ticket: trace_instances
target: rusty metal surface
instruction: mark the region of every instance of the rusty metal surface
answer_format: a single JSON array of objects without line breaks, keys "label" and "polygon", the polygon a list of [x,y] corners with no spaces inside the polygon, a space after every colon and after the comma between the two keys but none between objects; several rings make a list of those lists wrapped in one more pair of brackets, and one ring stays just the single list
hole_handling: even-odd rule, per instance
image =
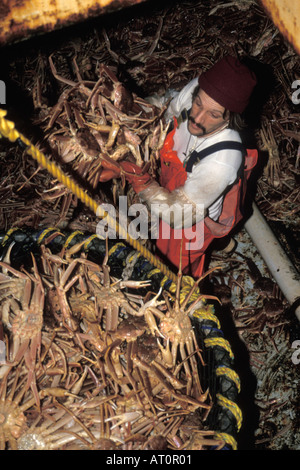
[{"label": "rusty metal surface", "polygon": [[32,0],[0,0],[0,45],[4,45],[29,38],[38,34],[45,33],[71,25],[108,13],[146,1],[147,0]]},{"label": "rusty metal surface", "polygon": [[300,54],[300,0],[261,0],[261,2],[268,15],[270,16],[272,20],[275,25],[283,35],[291,44],[294,48],[297,53]]},{"label": "rusty metal surface", "polygon": [[[137,4],[145,2],[150,0],[32,0],[0,0],[0,46],[29,38],[38,34],[45,33],[84,21],[88,19],[92,18]],[[300,0],[259,0],[267,13],[283,35],[292,45],[298,54],[300,54]]]}]

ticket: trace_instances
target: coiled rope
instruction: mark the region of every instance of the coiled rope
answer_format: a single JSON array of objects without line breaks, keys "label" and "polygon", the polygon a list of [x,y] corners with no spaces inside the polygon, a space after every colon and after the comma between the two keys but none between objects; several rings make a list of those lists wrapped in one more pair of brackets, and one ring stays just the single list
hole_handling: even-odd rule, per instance
[{"label": "coiled rope", "polygon": [[123,227],[113,218],[94,200],[71,178],[63,172],[61,168],[53,162],[24,136],[16,130],[15,125],[13,122],[6,119],[7,111],[0,108],[0,134],[12,142],[16,142],[23,146],[27,154],[31,156],[55,178],[67,188],[100,218],[106,217],[107,222],[109,226],[115,228],[120,237],[126,240],[134,249],[138,251],[152,264],[176,284],[177,276],[166,267],[159,259],[137,240],[130,237],[127,230]]}]

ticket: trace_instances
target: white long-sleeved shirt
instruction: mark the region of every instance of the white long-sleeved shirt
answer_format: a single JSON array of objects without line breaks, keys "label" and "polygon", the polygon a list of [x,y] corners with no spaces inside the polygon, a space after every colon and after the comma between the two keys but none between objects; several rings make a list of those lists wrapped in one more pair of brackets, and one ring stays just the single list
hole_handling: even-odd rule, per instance
[{"label": "white long-sleeved shirt", "polygon": [[[194,165],[191,173],[188,173],[187,179],[183,187],[168,194],[167,192],[155,192],[148,191],[140,193],[142,199],[151,201],[151,204],[164,202],[180,206],[180,198],[185,195],[186,199],[208,210],[209,217],[217,221],[221,213],[225,190],[236,181],[238,171],[242,162],[242,155],[240,151],[236,150],[226,149],[207,156],[202,160]],[[190,134],[188,130],[188,123],[187,120],[179,125],[174,134],[174,149],[182,162],[193,150],[200,151],[216,143],[228,140],[242,142],[238,132],[228,128],[221,130],[210,136],[197,137]],[[192,105],[192,94],[198,82],[197,78],[190,82],[178,93],[174,97],[170,103],[166,113],[166,119],[179,116],[183,109],[189,110]],[[181,215],[180,217],[179,226],[181,222]]]}]

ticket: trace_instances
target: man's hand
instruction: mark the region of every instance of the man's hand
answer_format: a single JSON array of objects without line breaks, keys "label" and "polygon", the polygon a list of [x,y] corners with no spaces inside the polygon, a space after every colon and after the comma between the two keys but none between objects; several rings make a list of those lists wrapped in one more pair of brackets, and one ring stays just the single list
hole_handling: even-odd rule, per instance
[{"label": "man's hand", "polygon": [[150,184],[152,180],[151,176],[147,173],[148,167],[149,169],[149,164],[147,164],[142,168],[131,162],[126,161],[116,162],[109,158],[103,158],[101,162],[102,171],[99,178],[100,182],[106,182],[112,179],[117,178],[125,178],[129,184],[131,184],[135,192],[138,193],[144,189]]},{"label": "man's hand", "polygon": [[120,164],[121,170],[128,183],[132,186],[135,192],[138,193],[144,190],[152,182],[152,178],[147,172],[149,165],[145,165],[142,169],[135,164],[127,161],[121,161]]},{"label": "man's hand", "polygon": [[101,166],[102,170],[99,179],[100,182],[106,182],[111,180],[115,178],[120,178],[121,176],[121,169],[119,163],[115,162],[115,161],[108,157],[102,157],[101,160]]}]

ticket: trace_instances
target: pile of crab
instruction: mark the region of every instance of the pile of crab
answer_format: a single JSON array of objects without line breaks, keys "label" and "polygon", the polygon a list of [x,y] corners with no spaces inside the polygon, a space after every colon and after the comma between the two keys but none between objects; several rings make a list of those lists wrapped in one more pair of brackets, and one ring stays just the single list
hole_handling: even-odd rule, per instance
[{"label": "pile of crab", "polygon": [[196,294],[196,300],[190,302],[195,286],[183,301],[178,301],[182,279],[179,274],[175,297],[166,292],[139,294],[149,281],[121,281],[111,276],[106,257],[101,266],[89,260],[82,254],[78,255],[79,245],[54,255],[46,245],[41,245],[41,259],[32,258],[32,269],[15,270],[7,259],[1,263],[0,286],[1,326],[0,401],[0,449],[100,449],[105,450],[198,449],[223,448],[224,442],[205,423],[213,402],[209,389],[204,390],[200,382],[199,367],[203,360],[189,316],[190,309],[201,299]]},{"label": "pile of crab", "polygon": [[[159,152],[164,142],[168,126],[164,123],[163,116],[166,107],[160,109],[130,91],[119,81],[112,68],[102,63],[97,66],[96,71],[97,80],[82,80],[74,57],[73,63],[77,78],[76,82],[57,73],[52,55],[49,59],[50,68],[62,91],[54,107],[47,107],[37,121],[38,125],[42,127],[44,132],[44,142],[40,145],[46,145],[53,157],[86,189],[96,194],[100,191],[99,182],[113,181],[112,188],[109,192],[109,197],[116,201],[116,195],[125,187],[125,179],[121,173],[119,182],[113,177],[119,169],[119,161],[126,159],[146,169],[152,175],[156,175]],[[56,200],[63,198],[63,204],[64,210],[60,217],[64,218],[73,202],[72,194],[60,184],[53,184],[51,189],[43,195],[44,199]],[[103,172],[105,163],[105,177]]]}]

